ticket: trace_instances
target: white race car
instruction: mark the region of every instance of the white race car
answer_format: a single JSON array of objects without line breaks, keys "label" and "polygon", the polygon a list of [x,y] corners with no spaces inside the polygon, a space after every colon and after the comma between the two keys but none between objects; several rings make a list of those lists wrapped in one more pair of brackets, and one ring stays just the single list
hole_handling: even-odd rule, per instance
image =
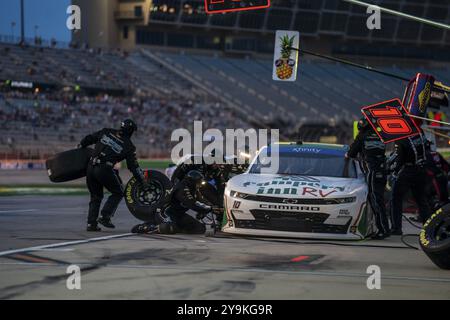
[{"label": "white race car", "polygon": [[315,143],[290,143],[279,145],[279,170],[273,174],[261,173],[263,167],[268,165],[267,156],[271,151],[271,146],[262,148],[246,172],[230,179],[227,183],[224,198],[227,221],[222,230],[228,233],[257,236],[263,236],[326,239],[340,239],[355,240],[362,239],[376,232],[373,215],[367,202],[368,188],[363,174],[357,162],[344,158],[349,146]]}]

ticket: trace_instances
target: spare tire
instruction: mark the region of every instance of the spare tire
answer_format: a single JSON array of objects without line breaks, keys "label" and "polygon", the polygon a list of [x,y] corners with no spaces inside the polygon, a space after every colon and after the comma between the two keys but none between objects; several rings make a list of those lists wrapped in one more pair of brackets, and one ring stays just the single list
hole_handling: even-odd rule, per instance
[{"label": "spare tire", "polygon": [[72,181],[86,176],[89,159],[90,159],[94,151],[92,148],[79,148],[59,153],[53,156],[46,160],[46,167],[49,178],[51,181],[56,183]]},{"label": "spare tire", "polygon": [[420,245],[427,256],[440,268],[450,270],[450,204],[448,204],[438,210],[426,221],[420,234]]},{"label": "spare tire", "polygon": [[144,191],[134,177],[132,177],[127,184],[125,190],[125,202],[131,214],[139,220],[146,222],[154,222],[154,214],[157,209],[162,206],[169,191],[173,186],[167,176],[158,171],[152,170],[145,170],[144,175],[148,184],[148,188]]}]

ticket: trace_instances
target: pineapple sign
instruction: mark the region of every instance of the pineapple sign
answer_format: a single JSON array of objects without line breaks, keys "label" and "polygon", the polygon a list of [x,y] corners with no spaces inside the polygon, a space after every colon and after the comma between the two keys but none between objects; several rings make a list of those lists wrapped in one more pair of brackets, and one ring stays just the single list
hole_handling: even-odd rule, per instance
[{"label": "pineapple sign", "polygon": [[273,66],[273,80],[280,81],[296,81],[298,62],[298,51],[291,48],[299,48],[299,32],[293,31],[277,30],[276,35],[275,48]]}]

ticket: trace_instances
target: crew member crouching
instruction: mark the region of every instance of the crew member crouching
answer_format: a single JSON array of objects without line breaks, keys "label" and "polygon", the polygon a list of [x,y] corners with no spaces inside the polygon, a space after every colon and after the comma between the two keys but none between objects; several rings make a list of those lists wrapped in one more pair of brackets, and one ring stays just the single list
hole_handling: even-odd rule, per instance
[{"label": "crew member crouching", "polygon": [[[162,205],[161,211],[156,213],[154,221],[149,222],[137,225],[132,229],[132,233],[146,233],[157,232],[167,234],[177,233],[198,234],[203,234],[206,230],[205,225],[198,220],[202,218],[212,211],[211,207],[197,200],[197,189],[199,185],[204,182],[204,178],[203,174],[196,170],[192,170],[187,173],[185,177],[175,185],[171,192],[166,205]],[[191,209],[197,213],[197,220],[186,212]]]}]

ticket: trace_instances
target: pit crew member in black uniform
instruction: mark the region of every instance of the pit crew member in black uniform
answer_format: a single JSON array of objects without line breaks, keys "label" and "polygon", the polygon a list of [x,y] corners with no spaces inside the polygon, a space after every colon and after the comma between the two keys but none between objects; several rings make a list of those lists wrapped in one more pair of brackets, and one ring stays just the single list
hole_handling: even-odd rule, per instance
[{"label": "pit crew member in black uniform", "polygon": [[[428,193],[428,199],[434,196],[434,192],[438,197],[439,203],[435,204],[439,207],[445,205],[448,201],[449,194],[448,193],[448,164],[446,160],[437,152],[431,149],[432,142],[428,140],[425,141],[426,157],[426,163],[425,165],[429,179],[428,183],[432,186],[429,187],[430,193]],[[437,210],[439,208],[432,208]]]},{"label": "pit crew member in black uniform", "polygon": [[369,191],[369,200],[375,216],[376,224],[378,231],[372,238],[377,239],[384,239],[390,235],[389,223],[386,212],[386,208],[384,198],[384,191],[387,180],[386,159],[385,153],[386,147],[366,119],[363,116],[358,123],[358,127],[359,133],[355,139],[346,155],[347,158],[356,158],[359,153],[366,165],[366,175]]},{"label": "pit crew member in black uniform", "polygon": [[[86,182],[90,193],[90,198],[88,218],[87,231],[101,231],[97,224],[99,223],[108,228],[115,228],[111,220],[119,204],[123,197],[123,187],[120,179],[117,173],[114,169],[115,164],[120,162],[126,160],[128,169],[133,173],[133,175],[141,185],[145,186],[145,179],[136,159],[136,148],[130,138],[137,129],[136,125],[132,120],[128,119],[122,122],[119,130],[105,128],[87,136],[81,140],[80,147],[85,147],[95,144],[94,152],[88,165]],[[104,205],[101,212],[101,216],[98,220],[101,203],[104,197],[103,188],[106,188],[111,194]]]},{"label": "pit crew member in black uniform", "polygon": [[201,159],[201,163],[196,163],[196,159],[198,161],[200,156],[198,156],[192,155],[189,160],[179,164],[173,173],[171,180],[172,184],[175,185],[184,178],[187,174],[189,172],[193,170],[198,171],[203,174],[205,173],[206,169],[206,164],[203,159],[203,156]]},{"label": "pit crew member in black uniform", "polygon": [[[206,229],[204,224],[198,221],[212,211],[211,207],[197,200],[197,189],[199,184],[204,183],[204,178],[203,174],[195,170],[190,170],[182,180],[178,182],[172,190],[168,198],[168,203],[161,212],[157,213],[154,221],[135,226],[132,230],[133,233],[148,233],[152,232],[167,233],[171,234],[176,233],[201,234],[205,233]],[[187,213],[188,209],[197,212],[197,219]],[[154,224],[154,222],[160,225],[157,228]]]},{"label": "pit crew member in black uniform", "polygon": [[402,235],[402,228],[403,200],[408,190],[410,189],[419,209],[419,216],[424,223],[430,215],[431,211],[427,201],[425,188],[427,183],[427,178],[425,166],[426,164],[426,152],[425,139],[422,132],[420,134],[400,140],[396,141],[395,146],[396,159],[395,168],[395,177],[392,189],[392,221],[393,227],[392,234],[397,235]]},{"label": "pit crew member in black uniform", "polygon": [[[182,163],[177,167],[172,176],[171,181],[175,185],[185,177],[187,173],[193,170],[197,171],[203,174],[204,178],[208,183],[200,186],[200,192],[204,198],[215,206],[223,207],[223,196],[226,182],[229,178],[232,165],[225,165],[226,161],[224,157],[223,160],[224,164],[220,164],[216,163],[207,164],[202,156],[201,164],[195,164],[196,156],[192,155],[190,159],[190,163]],[[215,150],[210,155],[211,158],[215,157]]]}]

